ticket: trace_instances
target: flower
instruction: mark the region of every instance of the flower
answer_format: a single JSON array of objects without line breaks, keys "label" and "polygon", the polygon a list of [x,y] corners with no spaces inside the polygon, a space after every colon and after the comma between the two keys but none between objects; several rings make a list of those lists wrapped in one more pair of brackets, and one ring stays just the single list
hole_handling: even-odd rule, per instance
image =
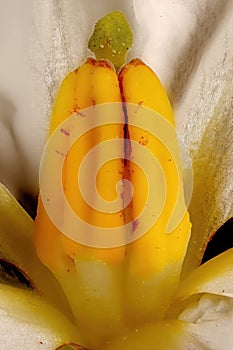
[{"label": "flower", "polygon": [[[177,103],[177,127],[188,148],[193,164],[195,182],[190,212],[193,225],[192,237],[184,266],[184,274],[189,276],[179,287],[168,315],[168,321],[147,326],[132,333],[109,345],[109,349],[128,349],[145,346],[153,348],[156,341],[161,343],[160,348],[178,347],[177,349],[194,346],[222,349],[232,348],[232,338],[226,335],[230,318],[232,289],[231,284],[232,251],[229,251],[201,268],[193,270],[199,263],[208,238],[218,227],[232,215],[232,186],[230,181],[232,173],[232,118],[231,93],[232,52],[229,39],[232,34],[229,12],[233,10],[231,4],[215,5],[206,12],[212,21],[208,21],[210,27],[215,28],[216,33],[209,38],[209,46],[204,46],[203,29],[199,32],[199,24],[205,25],[205,20],[192,14],[193,7],[187,8],[178,1],[174,8],[170,2],[165,5],[159,2],[156,8],[151,0],[142,10],[134,0],[134,8],[137,19],[152,36],[145,47],[137,48],[140,55],[160,73],[165,85],[172,87],[175,94],[174,99]],[[82,41],[79,46],[74,38],[81,38],[80,32],[85,29],[86,15],[81,25],[81,15],[79,33],[73,31],[72,18],[79,18],[74,14],[84,8],[82,2],[71,3],[71,7],[51,2],[46,5],[52,32],[45,25],[42,38],[51,33],[50,41],[43,40],[49,45],[44,49],[48,54],[38,67],[39,75],[43,72],[48,90],[54,92],[52,84],[59,81],[83,55]],[[22,252],[17,259],[12,252],[12,247],[8,254],[8,260],[22,268],[35,283],[35,287],[51,302],[55,294],[59,299],[56,305],[63,306],[63,310],[67,310],[63,295],[53,278],[39,262],[35,255],[29,236],[25,239]],[[2,190],[3,204],[2,227],[6,227],[2,232],[17,232],[21,226],[23,236],[30,231],[31,222],[21,211],[15,202]],[[180,15],[184,9],[191,18],[188,38],[179,39],[180,32],[174,30],[178,16],[173,15],[172,8],[176,9]],[[145,19],[149,12],[154,14],[162,28],[164,50],[153,42],[158,35]],[[8,301],[3,306],[9,305],[9,310],[16,315],[24,313],[30,315],[31,310],[23,302],[23,309],[12,310],[12,287],[3,286],[2,291],[2,301],[4,296]],[[69,324],[67,333],[61,341],[83,342]],[[30,304],[41,304],[39,297],[30,296],[26,297]],[[54,320],[62,316],[51,309],[50,325],[54,325]],[[14,289],[13,298],[20,298],[29,293]],[[224,20],[217,22],[212,16],[221,9]],[[179,42],[176,56],[170,65],[171,55],[174,51],[174,41]],[[173,25],[169,27],[168,22],[159,22],[158,18],[168,18]],[[220,329],[220,333],[210,334],[210,330],[214,327]],[[14,245],[22,246],[22,242],[14,236]],[[59,19],[59,25],[54,27],[52,19]],[[42,82],[42,99],[47,93]],[[154,62],[151,57],[160,57],[160,62]],[[56,345],[52,339],[50,345],[46,344],[47,348]],[[211,152],[217,144],[219,152]],[[60,334],[60,330],[54,328],[54,334]],[[30,266],[29,261],[34,262],[35,269]],[[11,203],[9,209],[6,211],[6,203]],[[164,64],[165,69],[159,69],[159,65]],[[198,40],[191,40],[195,33]],[[73,52],[72,45],[79,48]],[[13,245],[5,242],[5,247]],[[190,50],[186,47],[191,41]],[[33,319],[29,316],[27,324]],[[47,115],[48,105],[44,109]],[[25,254],[25,263],[21,260]],[[47,311],[51,306],[44,306]],[[215,297],[216,293],[223,297]],[[12,317],[8,317],[9,325]],[[20,215],[20,220],[14,221]],[[33,255],[28,258],[28,252]],[[13,217],[6,218],[13,213]],[[169,54],[168,43],[171,50]],[[182,56],[183,62],[179,61]]]}]

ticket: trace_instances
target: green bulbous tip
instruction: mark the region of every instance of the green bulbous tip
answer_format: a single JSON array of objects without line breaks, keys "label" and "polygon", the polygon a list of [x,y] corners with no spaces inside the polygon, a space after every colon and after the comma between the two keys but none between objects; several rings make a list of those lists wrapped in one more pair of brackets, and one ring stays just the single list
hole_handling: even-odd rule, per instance
[{"label": "green bulbous tip", "polygon": [[93,34],[90,38],[88,43],[88,47],[95,55],[97,59],[106,59],[112,62],[116,69],[123,65],[126,61],[126,57],[128,50],[132,47],[133,36],[132,31],[124,15],[121,12],[115,11],[108,14],[102,18],[96,23]]}]

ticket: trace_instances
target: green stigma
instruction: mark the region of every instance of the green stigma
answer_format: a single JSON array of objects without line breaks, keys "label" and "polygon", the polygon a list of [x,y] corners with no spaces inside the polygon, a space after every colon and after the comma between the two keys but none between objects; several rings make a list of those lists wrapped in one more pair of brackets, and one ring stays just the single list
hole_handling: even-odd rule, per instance
[{"label": "green stigma", "polygon": [[90,38],[88,43],[88,47],[95,55],[97,59],[106,59],[112,62],[116,69],[123,65],[126,61],[126,57],[128,50],[132,47],[133,36],[132,31],[125,17],[120,11],[115,11],[108,14],[102,18],[96,23],[93,34]]}]

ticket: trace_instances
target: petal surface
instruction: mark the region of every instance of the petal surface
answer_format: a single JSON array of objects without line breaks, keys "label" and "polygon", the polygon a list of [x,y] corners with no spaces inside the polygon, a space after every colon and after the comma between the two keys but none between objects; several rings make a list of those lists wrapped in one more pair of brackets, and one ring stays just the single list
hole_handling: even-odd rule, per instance
[{"label": "petal surface", "polygon": [[1,318],[0,329],[0,342],[2,350],[16,349],[18,350],[31,349],[35,350],[40,349],[53,350],[64,343],[72,341],[77,344],[80,339],[77,330],[64,315],[49,305],[40,297],[31,292],[1,284],[0,285],[0,314]]},{"label": "petal surface", "polygon": [[174,304],[183,300],[195,294],[204,293],[210,293],[218,295],[233,297],[233,249],[229,249],[229,250],[219,255],[193,271],[186,279],[182,281],[178,289],[174,298]]},{"label": "petal surface", "polygon": [[177,350],[183,349],[196,350],[231,350],[233,346],[232,328],[233,322],[233,299],[225,297],[208,294],[203,294],[198,300],[188,304],[176,320],[169,320],[151,324],[136,330],[132,331],[118,339],[111,341],[103,350],[132,350],[130,349],[138,350],[142,349],[153,350],[158,347],[161,350],[168,350],[172,349]]},{"label": "petal surface", "polygon": [[194,349],[185,346],[190,346],[192,343],[192,335],[189,334],[188,330],[188,326],[185,322],[176,320],[177,321],[171,321],[152,324],[128,333],[120,338],[111,342],[105,347],[103,347],[103,350],[133,350],[131,349],[138,350],[145,349],[150,350],[154,350],[159,346],[159,350],[167,350],[172,349],[176,350],[185,349]]},{"label": "petal surface", "polygon": [[221,350],[227,349],[232,349],[233,345],[232,326],[233,328],[233,299],[209,294],[203,294],[199,300],[188,305],[185,309],[179,316],[179,320],[181,320],[192,323],[192,333],[195,339],[199,339],[201,344],[204,349]]},{"label": "petal surface", "polygon": [[[106,350],[139,350],[143,349],[152,350],[159,348],[161,350],[168,350],[172,349],[177,350],[185,349],[192,350],[231,350],[233,345],[232,328],[232,317],[226,312],[225,316],[222,315],[212,320],[206,320],[195,323],[179,320],[168,321],[146,326],[128,334],[120,339],[114,341],[102,349]],[[215,316],[220,313],[216,311]]]},{"label": "petal surface", "polygon": [[192,161],[194,180],[193,194],[189,209],[192,223],[192,234],[184,267],[184,275],[188,274],[200,262],[209,239],[223,223],[227,221],[233,214],[233,111],[232,107],[233,71],[233,29],[232,25],[233,3],[229,2],[215,27],[211,37],[203,49],[203,53],[189,83],[183,93],[179,96],[179,88],[176,93],[178,102],[177,113],[177,129],[186,146]]}]

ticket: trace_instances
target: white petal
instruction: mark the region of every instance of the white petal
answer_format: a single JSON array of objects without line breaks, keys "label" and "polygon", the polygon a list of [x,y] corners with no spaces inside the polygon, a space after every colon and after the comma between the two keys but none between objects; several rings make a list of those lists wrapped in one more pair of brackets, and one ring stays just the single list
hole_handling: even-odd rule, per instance
[{"label": "white petal", "polygon": [[233,323],[233,299],[229,298],[224,298],[219,296],[207,294],[202,296],[199,301],[191,304],[179,315],[179,319],[188,322],[192,323],[192,333],[194,337],[199,340],[204,349],[219,350],[231,350],[233,347],[233,337],[232,333]]},{"label": "white petal", "polygon": [[[173,80],[179,80],[179,90],[185,88],[187,83],[187,79],[194,68],[202,53],[203,47],[210,37],[217,22],[222,18],[222,14],[226,1],[210,0],[191,0],[187,2],[180,0],[172,1],[174,0],[149,0],[142,6],[141,0],[134,0],[134,5],[135,13],[138,24],[137,39],[136,51],[132,51],[134,55],[140,55],[157,73],[165,86],[169,88]],[[175,95],[181,91],[174,91]]]},{"label": "white petal", "polygon": [[0,326],[0,344],[1,350],[8,350],[12,349],[23,350],[28,349],[35,350],[39,349],[53,350],[66,342],[75,342],[78,344],[81,338],[78,334],[77,330],[69,320],[65,318],[63,314],[53,308],[40,297],[30,292],[2,284],[0,284],[0,315],[1,319]]},{"label": "white petal", "polygon": [[[199,263],[208,240],[211,235],[226,221],[233,215],[233,112],[232,108],[233,72],[233,28],[232,23],[233,3],[229,2],[216,27],[214,32],[207,45],[203,49],[203,55],[195,72],[181,95],[176,97],[181,99],[178,104],[177,115],[177,125],[178,131],[187,147],[193,163],[194,179],[194,186],[192,199],[190,207],[191,220],[193,224],[191,241],[185,267],[185,274]],[[178,83],[177,88],[181,88]]]},{"label": "white petal", "polygon": [[[27,50],[27,41],[30,25],[30,11],[31,9],[30,0],[23,0],[19,2],[12,2],[4,0],[1,1],[0,22],[0,43],[1,47],[0,68],[0,180],[4,182],[10,189],[16,191],[26,179],[26,173],[24,169],[27,164],[24,158],[24,152],[20,153],[22,146],[17,137],[17,128],[15,128],[16,118],[24,119],[24,114],[27,114],[28,106],[30,102],[30,90],[28,87],[29,68],[26,50]],[[29,132],[26,139],[29,140],[32,136]],[[32,141],[30,149],[34,148]]]},{"label": "white petal", "polygon": [[163,83],[168,86],[174,73],[174,67],[177,62],[178,58],[185,48],[186,44],[191,40],[191,36],[195,28],[195,22],[196,16],[193,16],[192,11],[193,6],[187,5],[184,1],[160,0],[148,0],[142,7],[142,2],[139,0],[134,0],[135,15],[139,25],[138,31],[136,33],[139,37],[140,41],[134,49],[133,54],[142,58],[150,65],[159,76]]}]

